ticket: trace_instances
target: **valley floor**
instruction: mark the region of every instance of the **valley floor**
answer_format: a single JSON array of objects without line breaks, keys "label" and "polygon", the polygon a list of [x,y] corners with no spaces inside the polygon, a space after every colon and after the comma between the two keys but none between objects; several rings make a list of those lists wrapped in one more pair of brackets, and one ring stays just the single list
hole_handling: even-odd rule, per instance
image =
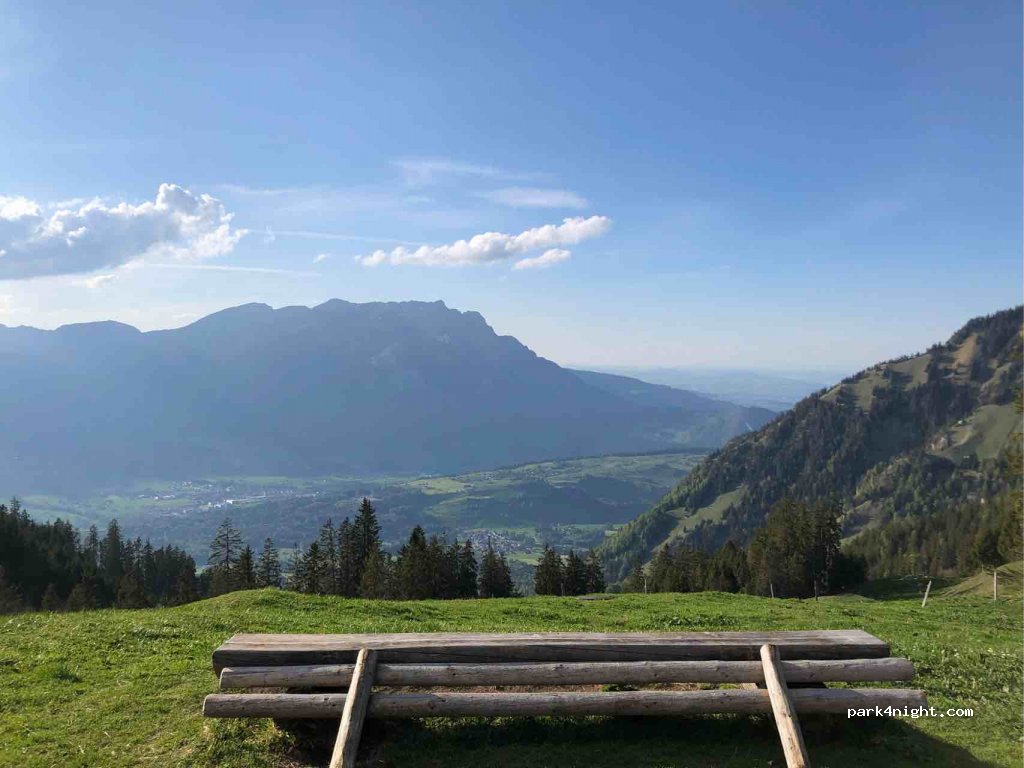
[{"label": "valley floor", "polygon": [[[326,764],[326,755],[298,748],[309,739],[280,731],[268,721],[205,721],[199,716],[203,696],[217,689],[209,661],[212,650],[234,632],[340,632],[572,630],[641,631],[862,628],[891,643],[893,654],[911,658],[933,707],[973,707],[975,717],[888,721],[804,718],[805,737],[816,766],[1020,766],[1022,758],[1022,622],[1019,602],[938,595],[922,610],[919,598],[873,599],[849,595],[816,601],[776,600],[729,594],[619,595],[607,600],[548,598],[476,601],[374,602],[257,590],[170,609],[0,616],[0,766],[297,766]],[[363,738],[369,766],[615,766],[761,766],[781,763],[781,752],[771,719],[723,716],[689,720],[625,719],[415,721],[371,725]]]}]

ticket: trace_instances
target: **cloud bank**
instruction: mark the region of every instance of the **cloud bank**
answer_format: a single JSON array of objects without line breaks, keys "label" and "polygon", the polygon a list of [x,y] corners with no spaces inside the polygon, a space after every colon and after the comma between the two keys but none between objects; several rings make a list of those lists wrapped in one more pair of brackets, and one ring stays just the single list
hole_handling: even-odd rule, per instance
[{"label": "cloud bank", "polygon": [[535,257],[530,257],[519,260],[513,265],[513,269],[517,270],[530,269],[544,269],[571,258],[571,253],[564,249],[551,249],[546,251],[542,255]]},{"label": "cloud bank", "polygon": [[224,255],[233,249],[246,230],[231,227],[232,214],[228,213],[220,201],[208,195],[197,195],[177,185],[161,184],[154,201],[133,205],[123,202],[112,205],[98,199],[46,206],[22,197],[0,196],[0,280],[90,272],[98,269],[115,267],[148,255],[185,259],[201,259]]},{"label": "cloud bank", "polygon": [[[510,260],[533,251],[546,250],[540,257],[523,259],[516,263],[519,269],[541,266],[541,261],[547,258],[543,266],[566,260],[572,254],[559,248],[603,235],[610,228],[611,220],[603,216],[565,218],[560,226],[551,224],[527,230],[517,235],[489,232],[476,235],[471,238],[440,246],[422,246],[413,250],[399,246],[389,251],[378,250],[369,255],[356,258],[364,266],[373,267],[383,264],[400,265],[411,264],[425,266],[460,266],[486,264]],[[521,262],[536,262],[519,267]]]}]

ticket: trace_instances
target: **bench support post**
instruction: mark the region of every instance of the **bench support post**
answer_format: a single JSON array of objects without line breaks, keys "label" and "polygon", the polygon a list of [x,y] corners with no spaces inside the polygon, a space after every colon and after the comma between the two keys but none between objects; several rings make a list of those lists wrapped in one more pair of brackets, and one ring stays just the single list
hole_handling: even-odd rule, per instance
[{"label": "bench support post", "polygon": [[760,650],[766,685],[788,768],[809,768],[810,765],[796,713],[785,679],[782,673],[778,649],[773,644],[764,644]]},{"label": "bench support post", "polygon": [[361,733],[373,685],[377,662],[376,650],[362,648],[359,652],[346,698],[337,738],[330,763],[330,768],[351,768],[355,766]]}]

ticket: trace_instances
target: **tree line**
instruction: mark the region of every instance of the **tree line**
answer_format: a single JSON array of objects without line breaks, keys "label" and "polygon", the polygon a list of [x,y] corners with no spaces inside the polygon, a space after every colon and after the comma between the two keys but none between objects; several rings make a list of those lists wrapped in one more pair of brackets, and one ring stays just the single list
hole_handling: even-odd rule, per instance
[{"label": "tree line", "polygon": [[[259,556],[242,543],[242,537],[228,519],[224,521],[210,545],[209,576],[211,594],[256,587],[275,586],[304,593],[401,600],[518,597],[507,558],[489,542],[479,556],[471,541],[451,542],[436,534],[428,535],[418,524],[395,555],[383,549],[375,507],[364,498],[354,519],[345,518],[337,526],[330,518],[323,524],[316,538],[302,549],[297,544],[289,564],[282,566],[278,551],[272,540],[267,539]],[[594,568],[600,576],[600,568],[595,561],[588,566],[592,584],[603,586],[603,575],[595,582],[593,578]],[[570,570],[582,569],[582,561],[570,552]],[[576,594],[574,586],[565,594]],[[544,563],[551,550],[545,549]],[[561,588],[549,594],[562,594]]]},{"label": "tree line", "polygon": [[175,605],[195,600],[201,595],[194,559],[181,549],[171,546],[154,548],[148,540],[125,539],[116,520],[111,520],[102,538],[95,525],[90,527],[84,539],[70,523],[59,519],[40,524],[31,519],[15,498],[8,505],[0,504],[0,612],[7,613],[22,610],[80,610],[105,607],[138,608],[159,605]]},{"label": "tree line", "polygon": [[745,549],[730,540],[712,553],[692,546],[662,547],[647,566],[636,563],[623,585],[623,591],[663,592],[722,591],[781,597],[809,597],[833,592],[858,585],[864,578],[864,561],[843,554],[840,549],[841,525],[841,506],[827,501],[812,503],[786,498],[774,505]]},{"label": "tree line", "polygon": [[605,592],[606,587],[604,574],[595,552],[591,549],[585,558],[580,558],[572,549],[564,559],[549,546],[545,545],[534,573],[534,587],[537,595],[553,595],[572,596]]}]

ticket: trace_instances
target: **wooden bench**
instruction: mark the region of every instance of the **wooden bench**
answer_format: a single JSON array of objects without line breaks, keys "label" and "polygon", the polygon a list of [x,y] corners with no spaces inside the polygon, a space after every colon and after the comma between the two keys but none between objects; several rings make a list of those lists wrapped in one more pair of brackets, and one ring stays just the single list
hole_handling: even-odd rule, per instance
[{"label": "wooden bench", "polygon": [[[428,633],[346,635],[236,634],[214,652],[213,662],[222,690],[279,688],[305,690],[347,688],[347,693],[223,693],[206,696],[202,713],[209,717],[338,718],[342,719],[330,767],[353,767],[364,717],[393,718],[484,716],[682,715],[721,713],[774,713],[788,767],[809,765],[797,718],[798,713],[840,713],[870,707],[912,708],[926,706],[923,691],[893,688],[826,688],[823,683],[910,680],[915,675],[912,663],[905,659],[889,657],[889,646],[863,630],[672,633],[532,633],[504,634]],[[402,687],[641,685],[657,683],[746,684],[745,688],[678,690],[499,692],[372,692],[373,686]]]}]

